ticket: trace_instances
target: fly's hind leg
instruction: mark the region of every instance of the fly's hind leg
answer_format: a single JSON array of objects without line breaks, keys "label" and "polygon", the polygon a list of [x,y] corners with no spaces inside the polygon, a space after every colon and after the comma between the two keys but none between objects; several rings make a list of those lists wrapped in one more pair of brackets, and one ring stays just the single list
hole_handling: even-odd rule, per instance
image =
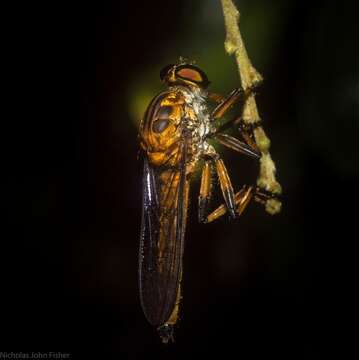
[{"label": "fly's hind leg", "polygon": [[272,192],[271,192],[259,187],[256,187],[255,193],[254,196],[254,200],[264,205],[266,205],[267,201],[273,199],[278,199],[278,195]]},{"label": "fly's hind leg", "polygon": [[[235,198],[236,210],[239,217],[241,215],[248,205],[252,198],[256,201],[264,204],[270,199],[275,199],[276,195],[270,192],[264,190],[258,187],[250,186],[245,185],[239,192],[235,194]],[[223,204],[220,206],[210,214],[207,217],[206,222],[208,223],[213,221],[219,218],[224,215],[227,211],[227,207]]]},{"label": "fly's hind leg", "polygon": [[[254,190],[252,186],[248,187],[244,186],[239,192],[235,194],[235,199],[236,211],[239,217],[239,214],[240,216],[249,203],[253,196],[254,192]],[[207,217],[206,222],[211,222],[219,218],[224,215],[227,211],[227,207],[223,204],[220,206],[210,214]]]}]

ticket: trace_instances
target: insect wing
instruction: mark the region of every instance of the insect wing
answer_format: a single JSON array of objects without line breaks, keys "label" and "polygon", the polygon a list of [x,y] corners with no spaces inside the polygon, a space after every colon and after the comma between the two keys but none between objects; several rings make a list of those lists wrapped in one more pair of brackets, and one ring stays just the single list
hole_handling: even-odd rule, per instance
[{"label": "insect wing", "polygon": [[182,258],[184,246],[184,238],[188,200],[189,183],[186,179],[186,161],[187,145],[184,141],[177,152],[179,166],[168,168],[156,168],[149,164],[148,159],[144,158],[143,189],[143,202],[139,262],[139,283],[142,308],[149,322],[156,326],[162,325],[169,319],[176,304],[182,273]]}]

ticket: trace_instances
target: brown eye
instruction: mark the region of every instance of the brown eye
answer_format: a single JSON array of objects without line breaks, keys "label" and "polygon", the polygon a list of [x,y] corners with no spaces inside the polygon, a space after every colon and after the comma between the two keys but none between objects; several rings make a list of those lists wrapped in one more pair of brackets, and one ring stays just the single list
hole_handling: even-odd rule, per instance
[{"label": "brown eye", "polygon": [[159,119],[154,122],[152,126],[152,130],[156,133],[160,133],[164,131],[168,126],[169,124],[169,120],[167,119]]},{"label": "brown eye", "polygon": [[176,76],[180,79],[186,80],[195,84],[203,88],[207,88],[210,82],[209,82],[207,77],[205,73],[202,70],[195,66],[188,64],[184,64],[186,65],[179,66],[176,71]]},{"label": "brown eye", "polygon": [[202,80],[202,78],[199,72],[195,70],[188,68],[184,68],[176,72],[178,73],[176,74],[185,79],[191,80],[197,82],[201,82]]}]

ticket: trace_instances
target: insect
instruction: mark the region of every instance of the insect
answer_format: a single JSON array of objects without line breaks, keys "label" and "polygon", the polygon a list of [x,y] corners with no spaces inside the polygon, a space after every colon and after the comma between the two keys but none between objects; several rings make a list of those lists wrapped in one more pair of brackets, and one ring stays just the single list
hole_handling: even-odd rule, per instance
[{"label": "insect", "polygon": [[[181,296],[182,263],[190,181],[196,169],[202,165],[200,191],[198,203],[198,217],[200,222],[207,223],[215,220],[227,213],[233,218],[239,217],[253,197],[262,202],[274,195],[254,186],[244,186],[239,192],[235,193],[223,161],[215,149],[207,140],[212,139],[237,152],[259,159],[260,155],[253,136],[253,128],[239,121],[242,141],[223,132],[233,124],[234,120],[221,125],[217,124],[223,116],[235,103],[243,101],[253,92],[254,88],[244,90],[239,88],[234,90],[226,97],[211,93],[207,89],[209,82],[205,73],[199,67],[182,62],[175,65],[168,65],[160,71],[160,78],[169,87],[151,101],[141,122],[139,132],[140,145],[143,161],[143,185],[142,220],[140,238],[139,269],[139,284],[141,304],[145,315],[149,322],[158,329],[163,342],[173,341],[173,329],[178,319]],[[216,172],[225,203],[210,213],[209,208],[212,191],[212,172]],[[214,102],[214,109],[210,112],[208,104]]]}]

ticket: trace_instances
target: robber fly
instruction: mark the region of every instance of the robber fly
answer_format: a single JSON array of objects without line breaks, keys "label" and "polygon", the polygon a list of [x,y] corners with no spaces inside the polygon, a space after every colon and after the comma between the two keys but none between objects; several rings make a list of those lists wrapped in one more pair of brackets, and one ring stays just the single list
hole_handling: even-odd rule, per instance
[{"label": "robber fly", "polygon": [[[239,192],[235,193],[223,161],[212,145],[207,140],[212,139],[233,150],[258,159],[260,155],[253,136],[253,128],[240,123],[240,132],[243,141],[224,133],[224,130],[235,123],[231,121],[219,127],[218,121],[237,102],[244,101],[254,89],[235,89],[226,97],[211,93],[206,90],[209,84],[206,74],[196,66],[183,62],[176,65],[167,65],[160,73],[161,79],[169,88],[157,95],[150,103],[141,122],[139,133],[141,153],[143,154],[143,195],[139,263],[139,283],[141,304],[145,315],[149,322],[158,329],[163,342],[173,341],[173,328],[178,319],[181,296],[182,263],[190,181],[193,173],[203,163],[198,208],[199,222],[208,223],[227,213],[233,218],[240,215],[253,197],[261,198],[271,196],[253,186],[244,186]],[[217,173],[225,203],[212,212],[209,212],[212,184],[212,171]],[[214,109],[210,112],[208,107],[209,100],[214,102]]]}]

